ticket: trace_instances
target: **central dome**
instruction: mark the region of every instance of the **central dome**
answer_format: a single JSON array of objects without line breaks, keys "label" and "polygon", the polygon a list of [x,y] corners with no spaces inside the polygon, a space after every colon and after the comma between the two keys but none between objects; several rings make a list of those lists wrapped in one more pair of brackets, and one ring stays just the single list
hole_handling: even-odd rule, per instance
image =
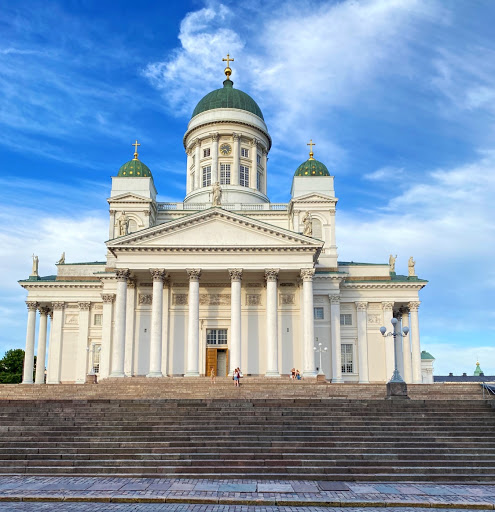
[{"label": "central dome", "polygon": [[193,111],[192,118],[203,112],[216,109],[227,108],[240,109],[251,113],[259,117],[264,121],[263,115],[259,106],[249,95],[238,89],[233,89],[233,83],[229,78],[223,82],[223,88],[212,91],[201,99]]}]

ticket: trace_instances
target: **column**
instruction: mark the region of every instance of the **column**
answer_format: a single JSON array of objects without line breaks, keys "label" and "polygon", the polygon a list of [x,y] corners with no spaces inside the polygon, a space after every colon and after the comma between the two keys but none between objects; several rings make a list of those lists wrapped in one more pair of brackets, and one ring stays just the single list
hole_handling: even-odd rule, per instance
[{"label": "column", "polygon": [[241,138],[239,134],[233,132],[233,165],[231,171],[231,185],[239,185],[240,165],[240,144]]},{"label": "column", "polygon": [[88,363],[89,349],[88,343],[90,316],[90,302],[78,302],[79,310],[79,328],[76,352],[76,357],[75,380],[76,384],[84,384],[86,381],[86,376],[88,372]]},{"label": "column", "polygon": [[169,294],[170,296],[169,280],[164,278],[163,306],[162,309],[162,352],[161,371],[163,376],[166,377],[169,371],[168,369],[169,341],[168,335],[169,325]]},{"label": "column", "polygon": [[187,355],[187,365],[185,377],[199,377],[199,282],[201,275],[201,269],[186,269],[189,276],[189,301],[188,324]]},{"label": "column", "polygon": [[412,379],[414,384],[422,383],[421,366],[421,355],[420,342],[419,325],[418,310],[421,302],[410,302],[408,305],[410,312],[411,333],[412,355]]},{"label": "column", "polygon": [[394,329],[395,334],[396,332],[394,347],[397,359],[397,369],[402,378],[404,376],[403,355],[402,342],[403,344],[402,329],[402,325],[401,321],[402,319],[402,315],[399,310],[394,313],[394,316],[398,321]]},{"label": "column", "polygon": [[162,330],[163,308],[163,284],[166,273],[165,269],[150,269],[153,279],[152,315],[151,320],[150,347],[150,363],[148,377],[162,377],[161,365],[162,361]]},{"label": "column", "polygon": [[[403,362],[404,374],[402,375],[405,382],[408,384],[412,383],[412,370],[411,347],[411,334],[409,331],[409,334],[403,338]],[[406,308],[401,308],[402,318],[402,327],[409,327],[409,310]]]},{"label": "column", "polygon": [[114,238],[115,238],[115,218],[116,210],[109,210],[110,215],[109,230],[109,238],[110,240]]},{"label": "column", "polygon": [[264,148],[262,148],[262,163],[263,167],[262,182],[262,188],[261,192],[266,195],[267,193],[267,175],[268,177],[267,170],[267,160],[268,162],[267,154],[267,150]]},{"label": "column", "polygon": [[202,181],[200,159],[200,143],[199,139],[196,139],[195,142],[195,182],[194,189],[199,189],[202,185]]},{"label": "column", "polygon": [[256,189],[257,180],[257,152],[258,142],[255,138],[251,142],[251,163],[249,177],[249,187],[255,189]]},{"label": "column", "polygon": [[188,194],[191,192],[194,185],[192,182],[191,177],[192,155],[192,151],[188,148],[187,150],[186,148],[187,161],[186,166],[187,164],[186,179],[186,194]]},{"label": "column", "polygon": [[[392,377],[395,368],[394,341],[392,336],[384,336],[385,352],[385,379],[387,383]],[[392,328],[391,321],[393,317],[393,302],[382,302],[383,318],[383,326],[385,326],[388,333]]]},{"label": "column", "polygon": [[267,282],[266,289],[267,298],[266,301],[266,321],[267,343],[267,350],[266,377],[280,377],[278,366],[278,318],[277,281],[279,269],[267,269],[265,272],[265,278]]},{"label": "column", "polygon": [[37,358],[35,378],[35,384],[44,384],[44,376],[46,356],[47,328],[47,320],[50,309],[47,307],[39,307],[40,317],[40,321],[38,339]]},{"label": "column", "polygon": [[356,302],[357,315],[358,353],[358,361],[359,383],[369,383],[368,351],[367,334],[367,302]]},{"label": "column", "polygon": [[230,358],[230,374],[237,367],[241,368],[241,291],[242,269],[229,269],[229,272],[231,280],[231,311]]},{"label": "column", "polygon": [[108,377],[110,373],[110,364],[113,335],[113,305],[115,298],[115,294],[111,293],[102,294],[103,305],[102,317],[102,337],[101,352],[100,369],[99,376],[101,380]]},{"label": "column", "polygon": [[316,378],[314,342],[314,319],[313,296],[313,276],[315,272],[315,268],[306,268],[300,270],[300,275],[303,281],[303,303],[302,307],[303,319],[303,352],[304,356],[303,361],[303,377]]},{"label": "column", "polygon": [[219,134],[215,132],[212,136],[212,141],[213,141],[211,154],[212,158],[211,179],[213,184],[219,181],[218,170],[218,144]]},{"label": "column", "polygon": [[113,347],[110,368],[111,372],[109,377],[124,377],[125,340],[126,322],[127,281],[130,275],[129,269],[116,269],[117,287],[115,310],[115,321]]},{"label": "column", "polygon": [[332,365],[332,383],[339,383],[343,382],[342,376],[341,353],[340,315],[340,295],[329,295],[331,306],[331,343]]},{"label": "column", "polygon": [[64,302],[52,302],[53,316],[53,320],[51,326],[50,341],[48,357],[48,365],[47,384],[60,384],[62,348],[63,338],[63,316],[65,304]]},{"label": "column", "polygon": [[134,364],[134,347],[135,325],[135,319],[136,281],[135,279],[129,278],[127,284],[127,295],[126,318],[125,350],[124,363],[124,372],[125,376],[132,376]]},{"label": "column", "polygon": [[25,352],[23,371],[23,377],[22,384],[33,384],[34,358],[35,335],[36,319],[36,313],[39,303],[30,301],[26,303],[28,310],[28,316],[26,337]]}]

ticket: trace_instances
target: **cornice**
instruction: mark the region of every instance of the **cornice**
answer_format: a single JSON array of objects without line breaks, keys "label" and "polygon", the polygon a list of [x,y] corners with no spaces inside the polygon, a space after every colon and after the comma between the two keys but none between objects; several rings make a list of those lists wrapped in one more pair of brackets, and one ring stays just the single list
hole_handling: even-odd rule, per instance
[{"label": "cornice", "polygon": [[351,282],[347,281],[342,285],[347,289],[404,289],[421,290],[426,284],[420,284],[416,282],[396,282],[392,281],[384,282],[371,282],[367,283],[359,282]]},{"label": "cornice", "polygon": [[38,282],[24,283],[20,285],[26,290],[39,289],[88,289],[93,290],[102,288],[102,282],[81,282],[53,281],[51,282]]},{"label": "cornice", "polygon": [[268,252],[270,253],[287,252],[308,252],[313,253],[320,248],[314,246],[278,247],[243,247],[233,246],[213,247],[207,246],[203,247],[199,246],[190,247],[178,246],[161,247],[157,246],[118,246],[112,247],[112,251],[120,253],[143,252],[155,253],[158,252],[165,253],[169,252],[176,253],[185,253],[198,252],[202,253],[209,252],[215,252],[256,253]]},{"label": "cornice", "polygon": [[341,282],[345,280],[348,274],[343,275],[333,274],[320,274],[316,273],[313,278],[315,281],[320,280],[329,280],[334,281]]}]

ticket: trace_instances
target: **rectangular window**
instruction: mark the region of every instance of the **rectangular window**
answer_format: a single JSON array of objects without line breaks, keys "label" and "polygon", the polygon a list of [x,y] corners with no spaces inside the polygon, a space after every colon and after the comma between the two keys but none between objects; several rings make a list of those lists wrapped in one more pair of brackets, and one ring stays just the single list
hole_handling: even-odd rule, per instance
[{"label": "rectangular window", "polygon": [[248,158],[249,156],[249,150],[246,148],[241,148],[241,156],[244,157]]},{"label": "rectangular window", "polygon": [[203,172],[203,187],[210,186],[211,184],[211,166],[206,166],[202,168]]},{"label": "rectangular window", "polygon": [[205,148],[207,149],[203,149],[203,157],[209,157],[210,155],[210,148]]},{"label": "rectangular window", "polygon": [[261,155],[257,154],[257,164],[260,165],[261,165]]},{"label": "rectangular window", "polygon": [[322,307],[314,307],[314,319],[319,320],[325,319],[324,318],[324,308]]},{"label": "rectangular window", "polygon": [[94,320],[93,325],[96,326],[101,326],[102,324],[102,314],[94,314]]},{"label": "rectangular window", "polygon": [[220,184],[223,185],[229,185],[230,183],[230,164],[221,164],[220,167]]},{"label": "rectangular window", "polygon": [[257,190],[262,191],[263,179],[262,174],[263,173],[259,172],[257,174]]},{"label": "rectangular window", "polygon": [[249,187],[249,167],[241,165],[240,168],[240,185],[242,186]]},{"label": "rectangular window", "polygon": [[341,344],[341,357],[342,373],[353,373],[353,344]]},{"label": "rectangular window", "polygon": [[350,314],[341,314],[340,317],[340,325],[343,326],[351,326],[352,324],[352,315]]},{"label": "rectangular window", "polygon": [[206,333],[207,339],[207,345],[227,345],[227,329],[207,329]]},{"label": "rectangular window", "polygon": [[93,344],[91,358],[92,356],[93,373],[95,374],[99,374],[101,357],[101,344],[97,343],[99,344]]}]

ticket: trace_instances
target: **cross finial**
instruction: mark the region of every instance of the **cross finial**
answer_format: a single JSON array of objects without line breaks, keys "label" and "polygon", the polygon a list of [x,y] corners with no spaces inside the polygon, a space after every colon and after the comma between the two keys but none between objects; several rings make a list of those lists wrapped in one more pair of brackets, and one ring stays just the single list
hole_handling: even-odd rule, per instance
[{"label": "cross finial", "polygon": [[230,58],[229,52],[226,58],[224,58],[221,60],[227,62],[227,66],[224,71],[226,76],[227,76],[227,79],[230,79],[230,74],[231,76],[232,71],[229,65],[229,63],[234,61],[234,58]]},{"label": "cross finial", "polygon": [[314,155],[313,150],[313,146],[316,145],[316,144],[312,142],[312,139],[310,139],[310,143],[306,144],[309,146],[310,146],[310,151],[309,156],[310,156],[309,160],[314,160],[313,155]]},{"label": "cross finial", "polygon": [[134,159],[134,160],[138,160],[138,154],[137,147],[141,145],[141,144],[138,143],[137,138],[135,142],[131,145],[135,146]]}]

